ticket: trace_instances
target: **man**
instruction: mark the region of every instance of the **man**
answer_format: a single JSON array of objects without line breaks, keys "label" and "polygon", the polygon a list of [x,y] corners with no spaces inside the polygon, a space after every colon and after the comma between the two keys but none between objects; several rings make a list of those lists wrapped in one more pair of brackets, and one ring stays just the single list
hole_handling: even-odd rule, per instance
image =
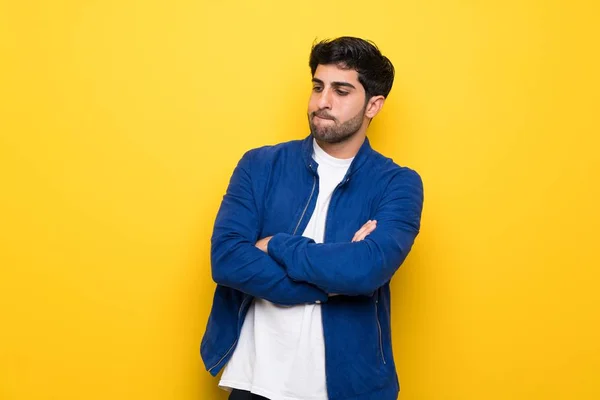
[{"label": "man", "polygon": [[208,371],[214,376],[225,366],[219,386],[231,392],[229,399],[312,400],[385,400],[397,398],[399,387],[392,351],[390,324],[390,280],[409,252],[419,231],[423,199],[422,181],[417,173],[407,167],[400,167],[371,148],[366,133],[369,123],[380,111],[392,87],[395,69],[373,44],[359,38],[342,37],[314,44],[310,56],[313,87],[308,106],[308,117],[311,134],[305,139],[251,150],[244,155],[235,169],[215,222],[211,251],[212,275],[217,284],[211,313],[201,347],[201,354]]}]

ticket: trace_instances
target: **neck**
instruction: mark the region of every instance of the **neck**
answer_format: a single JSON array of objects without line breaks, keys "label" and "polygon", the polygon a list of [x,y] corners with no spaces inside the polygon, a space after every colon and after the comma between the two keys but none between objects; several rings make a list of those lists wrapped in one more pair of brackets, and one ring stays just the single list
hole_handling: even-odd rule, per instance
[{"label": "neck", "polygon": [[365,140],[366,136],[365,132],[360,132],[360,131],[347,140],[339,143],[328,143],[317,139],[318,145],[328,154],[333,157],[341,159],[348,159],[354,157],[358,152]]}]

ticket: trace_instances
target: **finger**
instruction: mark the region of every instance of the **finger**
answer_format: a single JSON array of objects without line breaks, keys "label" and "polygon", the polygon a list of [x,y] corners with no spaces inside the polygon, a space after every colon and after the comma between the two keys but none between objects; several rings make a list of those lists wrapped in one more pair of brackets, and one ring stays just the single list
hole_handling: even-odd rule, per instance
[{"label": "finger", "polygon": [[356,241],[356,240],[360,235],[365,228],[366,223],[365,225],[364,225],[356,231],[352,239],[352,242]]},{"label": "finger", "polygon": [[371,233],[376,229],[377,224],[374,220],[367,228],[365,232],[363,232],[367,235]]},{"label": "finger", "polygon": [[371,222],[370,220],[362,226],[355,234],[352,241],[354,241],[360,237],[363,233],[365,231],[369,228]]},{"label": "finger", "polygon": [[376,228],[376,221],[372,221],[370,220],[360,229],[355,234],[353,238],[353,242],[362,240]]},{"label": "finger", "polygon": [[361,236],[359,241],[362,241],[363,240],[372,233],[372,231],[370,232],[366,232],[362,235]]},{"label": "finger", "polygon": [[372,230],[370,231],[366,231],[361,234],[357,239],[356,241],[361,241],[365,239],[371,232],[372,234]]},{"label": "finger", "polygon": [[361,234],[359,238],[359,240],[363,240],[376,229],[376,221],[371,221],[369,225],[366,228]]}]

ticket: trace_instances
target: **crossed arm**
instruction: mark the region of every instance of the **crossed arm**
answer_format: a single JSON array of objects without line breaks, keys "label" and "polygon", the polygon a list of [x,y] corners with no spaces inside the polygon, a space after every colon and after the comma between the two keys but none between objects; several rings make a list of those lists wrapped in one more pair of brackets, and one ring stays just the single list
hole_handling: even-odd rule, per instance
[{"label": "crossed arm", "polygon": [[377,221],[375,229],[368,225],[359,231],[352,242],[318,244],[308,238],[281,233],[275,235],[267,241],[266,250],[271,257],[284,267],[289,277],[295,281],[313,284],[327,293],[334,293],[353,296],[358,295],[371,295],[380,287],[387,283],[406,258],[419,232],[423,198],[422,181],[417,173],[409,169],[401,169],[389,180],[372,218]]},{"label": "crossed arm", "polygon": [[249,173],[252,161],[253,152],[247,152],[235,168],[216,218],[211,243],[211,266],[213,279],[217,284],[235,289],[255,297],[261,298],[280,305],[291,305],[327,301],[328,295],[324,291],[309,283],[293,281],[280,264],[271,257],[258,249],[255,245],[259,235],[260,217]]},{"label": "crossed arm", "polygon": [[[361,241],[372,232],[376,229],[377,220],[369,220],[356,232],[351,242],[353,243]],[[268,244],[272,237],[273,236],[269,236],[259,240],[255,246],[262,251],[268,255]],[[336,293],[328,293],[328,297],[339,295]]]},{"label": "crossed arm", "polygon": [[[375,230],[377,221],[375,220],[369,220],[356,232],[351,242],[357,242],[362,240],[372,232]],[[268,253],[268,244],[272,236],[270,236],[259,240],[255,246],[265,253],[269,254]]]},{"label": "crossed arm", "polygon": [[249,173],[251,155],[247,153],[235,169],[217,217],[212,240],[211,259],[213,278],[217,283],[278,304],[288,305],[326,301],[330,294],[353,295],[370,295],[389,280],[407,256],[418,233],[423,199],[422,181],[414,171],[406,170],[399,173],[390,182],[373,217],[378,222],[370,221],[357,232],[351,242],[318,244],[306,237],[279,233],[271,237],[259,239],[259,212],[256,204]]},{"label": "crossed arm", "polygon": [[[225,286],[232,287],[251,295],[282,305],[291,305],[319,301],[323,301],[328,297],[336,295],[335,293],[326,293],[310,283],[294,281],[290,279],[284,269],[268,255],[267,247],[272,236],[261,239],[253,247],[240,236],[233,235],[229,239],[222,241],[213,240],[213,277],[216,282]],[[376,229],[376,220],[366,222],[354,235],[352,242],[357,242],[362,240]],[[229,263],[229,261],[239,263],[238,267],[230,268],[230,272],[224,275],[222,266]],[[230,251],[223,251],[227,244],[231,245]],[[221,268],[215,269],[214,264],[220,264]],[[220,210],[221,219],[226,218]],[[214,243],[221,243],[215,247]]]}]

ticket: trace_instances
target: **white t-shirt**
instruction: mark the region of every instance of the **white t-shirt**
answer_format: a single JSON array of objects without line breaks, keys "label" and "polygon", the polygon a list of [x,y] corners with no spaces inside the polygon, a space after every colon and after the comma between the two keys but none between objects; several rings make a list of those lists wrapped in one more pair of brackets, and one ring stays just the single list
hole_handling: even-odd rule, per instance
[{"label": "white t-shirt", "polygon": [[[320,304],[305,304],[288,307],[276,305],[266,300],[256,298],[250,307],[245,319],[236,348],[222,375],[218,386],[226,390],[237,389],[245,390],[275,400],[327,400],[324,343]],[[323,243],[326,214],[333,191],[345,175],[353,159],[338,159],[330,156],[313,141],[313,157],[318,164],[319,190],[315,209],[303,234],[318,243]]]}]

